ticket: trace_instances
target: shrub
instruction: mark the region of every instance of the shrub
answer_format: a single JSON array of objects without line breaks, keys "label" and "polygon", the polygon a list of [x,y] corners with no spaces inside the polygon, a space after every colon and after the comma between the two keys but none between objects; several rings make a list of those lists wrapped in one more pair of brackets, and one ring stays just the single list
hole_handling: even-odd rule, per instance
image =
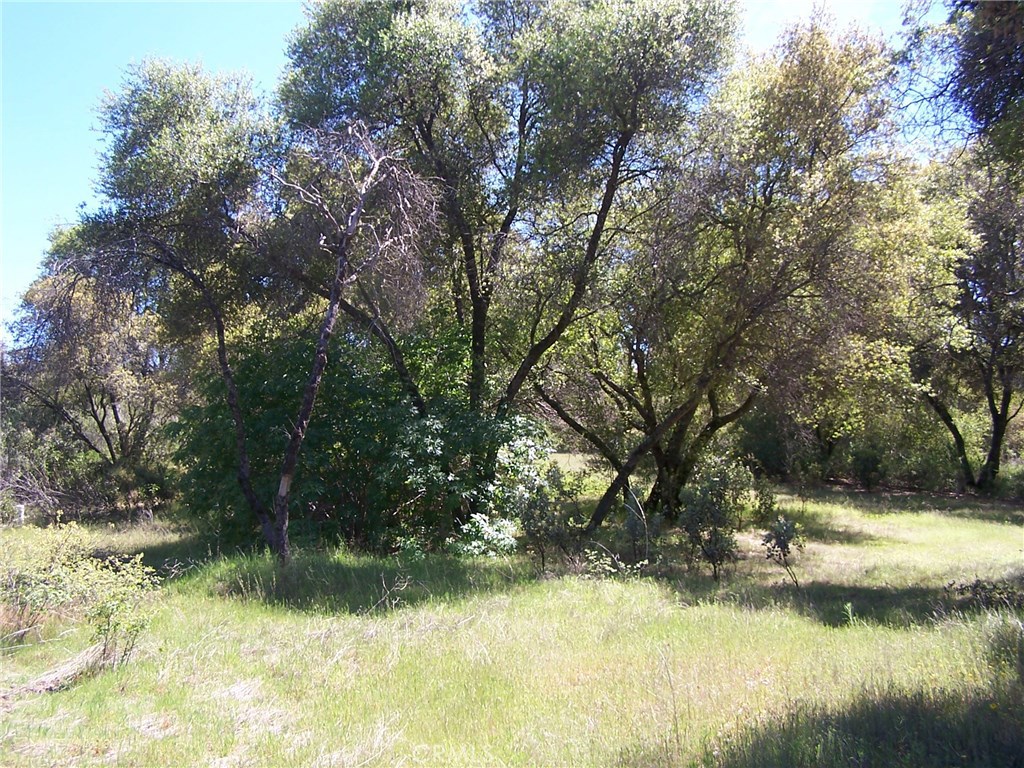
[{"label": "shrub", "polygon": [[768,478],[762,476],[754,479],[753,485],[754,499],[752,517],[753,522],[757,525],[762,526],[766,524],[775,517],[777,509],[777,501],[774,488]]},{"label": "shrub", "polygon": [[945,588],[945,592],[952,597],[961,599],[970,607],[986,609],[996,609],[1005,608],[1017,610],[1024,610],[1024,585],[1020,585],[1009,582],[998,582],[976,579],[972,582],[951,582]]},{"label": "shrub", "polygon": [[546,568],[548,551],[552,549],[558,550],[567,555],[575,554],[581,545],[578,533],[584,517],[581,499],[583,492],[584,477],[580,474],[567,473],[550,460],[541,474],[542,482],[537,485],[530,501],[519,510],[518,517],[526,543],[539,558],[541,571]]},{"label": "shrub", "polygon": [[741,454],[749,457],[761,471],[775,478],[785,478],[790,474],[797,459],[796,452],[796,430],[791,418],[776,409],[756,406],[738,422],[736,432],[736,448]]},{"label": "shrub", "polygon": [[994,494],[998,498],[1010,501],[1024,502],[1024,462],[1017,460],[1016,462],[1010,461],[1005,462],[996,479]]},{"label": "shrub", "polygon": [[[500,419],[470,411],[448,374],[427,377],[420,390],[430,413],[419,414],[374,345],[354,345],[340,338],[331,351],[331,376],[325,376],[302,450],[291,493],[291,530],[310,544],[344,541],[366,550],[385,552],[416,546],[428,551],[443,546],[468,519],[470,511],[514,520],[531,501],[540,482],[538,460],[547,453],[540,427],[520,417]],[[273,498],[287,435],[280,427],[295,417],[311,354],[303,333],[281,334],[279,329],[264,328],[239,345],[236,375],[250,436],[249,446],[254,490],[265,499]],[[234,434],[221,381],[213,377],[202,386],[200,406],[186,409],[176,427],[182,446],[176,458],[185,471],[182,481],[189,513],[224,542],[244,543],[257,539],[259,527],[237,485]],[[423,354],[441,354],[434,341],[424,342]]]},{"label": "shrub", "polygon": [[618,554],[599,543],[592,542],[582,547],[570,557],[571,572],[588,579],[604,579],[613,578],[629,580],[643,577],[648,574],[652,564],[647,558],[634,562],[627,562]]},{"label": "shrub", "polygon": [[883,456],[881,450],[875,445],[869,443],[856,446],[851,454],[851,466],[855,479],[867,490],[873,490],[885,477],[883,466]]},{"label": "shrub", "polygon": [[31,535],[24,531],[5,546],[0,554],[0,645],[19,644],[38,634],[48,621],[64,618],[84,620],[92,627],[96,643],[100,646],[100,661],[107,665],[122,664],[128,659],[148,621],[143,599],[156,585],[155,572],[141,562],[141,556],[129,559],[98,559],[92,555],[93,547],[88,533],[74,523],[56,525]]},{"label": "shrub", "polygon": [[795,586],[799,587],[799,583],[789,560],[794,548],[799,549],[804,548],[798,524],[780,514],[762,538],[762,543],[766,548],[766,555],[768,559],[777,563],[783,567],[792,580]]},{"label": "shrub", "polygon": [[739,463],[723,457],[710,457],[698,467],[690,484],[680,492],[681,511],[680,524],[685,533],[692,559],[702,559],[711,565],[713,577],[717,580],[724,565],[736,559],[737,546],[734,533],[741,523],[748,504],[753,478],[750,472]]},{"label": "shrub", "polygon": [[449,549],[455,554],[467,556],[477,556],[496,557],[511,554],[515,551],[517,545],[516,536],[518,532],[516,524],[507,518],[497,517],[489,517],[479,512],[470,516],[469,520],[462,528],[460,536],[449,541]]}]

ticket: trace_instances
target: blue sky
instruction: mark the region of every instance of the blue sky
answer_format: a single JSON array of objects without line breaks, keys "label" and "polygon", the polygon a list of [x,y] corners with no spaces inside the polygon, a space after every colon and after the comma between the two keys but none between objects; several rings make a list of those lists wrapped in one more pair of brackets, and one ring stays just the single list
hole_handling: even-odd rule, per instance
[{"label": "blue sky", "polygon": [[[0,128],[2,175],[0,187],[0,324],[10,320],[22,293],[35,277],[50,234],[56,226],[74,221],[79,205],[92,206],[98,154],[102,146],[95,113],[105,90],[117,90],[126,66],[153,56],[179,61],[199,61],[214,71],[247,71],[264,94],[272,92],[285,63],[286,38],[304,19],[300,0],[216,2],[23,2],[0,0],[2,19],[2,105]],[[809,15],[815,0],[739,0],[745,44],[756,51],[769,47],[784,25]],[[819,0],[841,25],[856,23],[887,33],[899,28],[901,4],[895,0]]]},{"label": "blue sky", "polygon": [[200,61],[209,69],[219,71],[247,70],[266,93],[272,91],[283,68],[287,35],[303,20],[302,4],[296,0],[276,2],[192,2],[54,3],[2,1],[2,186],[0,190],[0,313],[4,322],[9,320],[23,291],[35,277],[53,227],[74,220],[80,203],[91,204],[99,151],[102,146],[95,113],[105,90],[116,90],[122,81],[125,66],[154,56],[180,61]]}]

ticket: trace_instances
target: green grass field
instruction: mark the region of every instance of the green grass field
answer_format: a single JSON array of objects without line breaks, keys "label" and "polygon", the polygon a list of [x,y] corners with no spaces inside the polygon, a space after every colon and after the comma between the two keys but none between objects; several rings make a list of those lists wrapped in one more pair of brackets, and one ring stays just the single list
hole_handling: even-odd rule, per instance
[{"label": "green grass field", "polygon": [[[740,537],[745,556],[716,584],[709,575],[669,564],[654,578],[592,578],[570,571],[540,575],[531,560],[378,559],[341,552],[301,552],[284,573],[261,555],[220,555],[189,534],[155,525],[104,533],[105,548],[141,553],[168,576],[154,598],[154,618],[131,661],[53,693],[17,692],[88,645],[87,631],[70,622],[49,628],[42,639],[0,654],[0,760],[0,765],[261,766],[569,765],[594,766],[1024,766],[1024,628],[1021,611],[984,607],[944,589],[951,582],[987,581],[1020,585],[1024,575],[1024,516],[1012,507],[934,497],[819,492],[811,500],[783,497],[783,507],[803,525],[808,544],[795,560],[799,590],[764,556],[755,531]],[[25,531],[0,530],[0,561],[7,544]]]}]

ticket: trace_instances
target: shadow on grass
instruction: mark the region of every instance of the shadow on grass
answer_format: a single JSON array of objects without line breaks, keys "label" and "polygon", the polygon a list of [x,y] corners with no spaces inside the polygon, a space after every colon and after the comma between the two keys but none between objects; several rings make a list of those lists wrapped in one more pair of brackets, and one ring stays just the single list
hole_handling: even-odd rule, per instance
[{"label": "shadow on grass", "polygon": [[[892,489],[868,491],[852,487],[835,486],[818,488],[805,492],[802,497],[808,501],[852,507],[864,513],[880,515],[896,513],[928,513],[951,517],[991,522],[1024,524],[1024,509],[1017,503],[966,494],[950,494]],[[792,507],[799,506],[800,498],[793,497]]]},{"label": "shadow on grass", "polygon": [[146,566],[153,568],[162,579],[175,580],[221,556],[216,538],[190,529],[177,529],[173,528],[159,529],[154,540],[147,536],[145,527],[140,527],[138,541],[131,538],[131,528],[127,529],[128,540],[115,543],[112,548],[102,548],[93,552],[93,556],[102,557],[110,556],[131,557],[141,555],[142,561]]},{"label": "shadow on grass", "polygon": [[953,607],[950,597],[942,587],[909,586],[901,587],[848,585],[824,582],[803,583],[799,590],[788,586],[784,589],[793,609],[828,626],[835,627],[864,623],[901,627],[925,622],[943,614]]},{"label": "shadow on grass", "polygon": [[835,584],[824,582],[802,582],[799,590],[790,583],[763,584],[741,581],[735,584],[725,582],[718,584],[704,574],[690,574],[665,580],[686,604],[705,602],[733,603],[757,610],[786,608],[829,627],[853,626],[859,623],[899,627],[906,627],[927,622],[956,610],[962,613],[972,612],[974,607],[951,597],[942,587],[911,586],[902,588]]},{"label": "shadow on grass", "polygon": [[786,505],[785,514],[799,525],[802,536],[808,541],[826,544],[853,545],[870,543],[880,541],[879,537],[860,530],[853,530],[835,525],[831,515],[815,510],[804,508],[797,502]]},{"label": "shadow on grass", "polygon": [[943,766],[1023,768],[1024,764],[1024,716],[1019,685],[965,697],[961,693],[945,691],[864,695],[839,713],[804,706],[737,736],[731,743],[723,743],[705,764],[729,768],[755,768],[771,766]]},{"label": "shadow on grass", "polygon": [[512,559],[472,559],[435,555],[413,560],[357,555],[340,550],[335,552],[298,552],[287,566],[281,568],[269,554],[222,557],[196,569],[189,577],[216,595],[266,604],[292,610],[317,613],[367,613],[386,612],[433,600],[448,600],[502,591],[535,578],[533,569],[523,561]]},{"label": "shadow on grass", "polygon": [[811,765],[817,768],[921,768],[927,766],[971,768],[1024,768],[1024,698],[1020,684],[1002,682],[987,690],[965,695],[961,691],[895,692],[865,692],[847,707],[837,711],[798,702],[786,713],[770,716],[753,725],[725,735],[705,747],[700,757],[683,754],[677,740],[668,737],[660,744],[636,746],[619,753],[618,765],[633,768],[644,766],[703,766],[719,768],[798,768]]},{"label": "shadow on grass", "polygon": [[216,537],[185,528],[145,527],[124,529],[112,548],[96,555],[139,556],[165,580],[227,598],[258,602],[282,608],[317,613],[361,613],[387,611],[432,600],[456,599],[475,594],[501,591],[536,578],[536,568],[525,558],[490,559],[432,555],[418,557],[383,557],[354,553],[343,548],[296,549],[290,563],[282,568],[270,553],[248,550],[222,551]]},{"label": "shadow on grass", "polygon": [[158,543],[139,548],[135,554],[141,554],[143,562],[154,569],[165,579],[176,579],[187,573],[190,569],[196,568],[220,556],[216,539],[212,536],[192,532],[182,535],[179,539]]},{"label": "shadow on grass", "polygon": [[784,711],[766,713],[755,720],[718,733],[717,738],[687,748],[677,730],[664,735],[660,741],[635,744],[619,753],[619,766],[701,766],[720,768],[851,768],[917,768],[928,766],[971,768],[1024,768],[1024,625],[1012,613],[992,614],[985,627],[990,676],[985,686],[908,692],[890,688],[863,688],[850,703],[833,707],[795,700]]},{"label": "shadow on grass", "polygon": [[839,584],[828,582],[801,582],[799,589],[789,582],[759,583],[743,578],[716,583],[707,573],[676,571],[659,579],[671,588],[685,605],[706,602],[742,605],[755,610],[784,608],[830,627],[846,627],[864,624],[902,628],[928,623],[948,617],[977,615],[993,610],[1020,610],[1024,599],[1024,575],[1011,575],[1002,579],[968,584],[887,586]]}]

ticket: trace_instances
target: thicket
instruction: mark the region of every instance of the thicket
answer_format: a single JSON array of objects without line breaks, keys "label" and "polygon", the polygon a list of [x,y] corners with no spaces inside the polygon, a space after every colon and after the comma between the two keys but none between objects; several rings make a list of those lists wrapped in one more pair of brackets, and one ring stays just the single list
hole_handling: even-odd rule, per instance
[{"label": "thicket", "polygon": [[[756,408],[739,422],[727,447],[736,455],[745,457],[758,472],[779,482],[797,483],[850,482],[868,490],[886,487],[942,492],[962,492],[965,486],[959,473],[958,458],[942,425],[932,418],[923,403],[912,403],[900,409],[880,409],[854,424],[838,425],[830,421],[812,422],[767,403]],[[1008,434],[1005,447],[1006,461],[989,495],[1009,500],[1024,500],[1024,432],[1017,428]],[[961,431],[972,456],[982,458],[986,437],[985,416],[977,405],[957,413]]]},{"label": "thicket", "polygon": [[0,556],[0,652],[44,638],[53,627],[83,621],[90,629],[97,648],[95,662],[105,666],[122,664],[128,660],[148,622],[147,596],[157,585],[155,572],[141,562],[141,555],[132,558],[104,557],[96,554],[97,538],[74,522],[56,524],[44,529],[24,530],[17,537],[7,538]]}]

